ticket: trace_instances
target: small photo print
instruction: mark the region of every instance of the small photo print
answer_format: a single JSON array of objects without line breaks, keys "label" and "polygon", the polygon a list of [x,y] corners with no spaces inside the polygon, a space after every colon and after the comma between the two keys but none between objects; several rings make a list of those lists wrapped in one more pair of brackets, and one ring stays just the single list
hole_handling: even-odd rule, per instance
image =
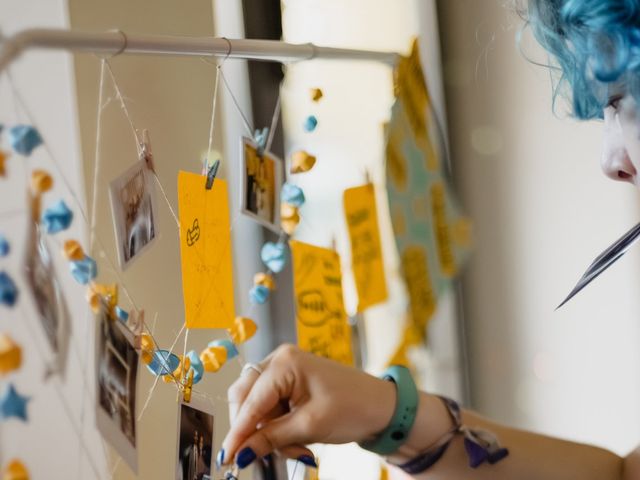
[{"label": "small photo print", "polygon": [[132,260],[151,245],[158,235],[157,220],[157,207],[152,173],[148,169],[144,160],[140,160],[122,175],[111,182],[110,191],[117,248],[120,266],[124,269],[129,266]]},{"label": "small photo print", "polygon": [[35,304],[37,315],[47,346],[48,353],[46,356],[50,358],[50,363],[46,372],[47,376],[54,373],[64,374],[64,370],[70,334],[70,320],[67,306],[61,286],[55,271],[50,252],[38,226],[34,222],[30,228],[25,266],[27,282]]},{"label": "small photo print", "polygon": [[129,464],[133,471],[137,471],[136,432],[136,384],[138,364],[138,356],[133,343],[133,333],[123,324],[112,317],[106,305],[102,304],[96,320],[96,348],[97,426],[102,435],[115,449],[122,458]]},{"label": "small photo print", "polygon": [[241,200],[242,212],[275,232],[280,232],[280,192],[283,181],[283,161],[268,151],[259,156],[257,145],[251,140],[243,136],[242,141],[242,163],[243,187],[241,191],[242,196]]},{"label": "small photo print", "polygon": [[176,480],[213,480],[211,467],[213,456],[214,415],[211,408],[207,408],[204,402],[199,402],[194,397],[190,403],[181,402],[179,420]]}]

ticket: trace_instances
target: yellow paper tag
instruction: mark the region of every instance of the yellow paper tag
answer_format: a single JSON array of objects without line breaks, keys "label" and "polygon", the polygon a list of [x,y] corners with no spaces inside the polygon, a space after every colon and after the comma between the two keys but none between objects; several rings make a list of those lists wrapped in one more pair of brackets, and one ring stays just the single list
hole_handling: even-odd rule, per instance
[{"label": "yellow paper tag", "polygon": [[290,241],[292,255],[298,343],[301,349],[325,357],[333,359],[347,365],[353,365],[353,357],[350,326],[348,324],[343,302],[342,279],[339,255],[334,251],[295,241]]},{"label": "yellow paper tag", "polygon": [[361,312],[373,305],[383,302],[387,299],[387,291],[378,224],[374,185],[367,184],[362,186],[348,189],[344,191],[344,206],[351,246],[352,260],[352,267],[359,299],[357,311]]},{"label": "yellow paper tag", "polygon": [[436,298],[428,271],[427,254],[423,246],[409,246],[402,253],[401,259],[403,272],[407,284],[410,302],[411,317],[410,323],[416,332],[422,332],[421,335],[426,335],[426,326],[428,321],[435,310],[436,304]]},{"label": "yellow paper tag", "polygon": [[211,190],[205,189],[205,177],[192,173],[180,171],[178,175],[178,191],[181,259],[186,328],[230,328],[233,324],[235,315],[234,308],[232,266],[232,251],[226,181],[215,179]]},{"label": "yellow paper tag", "polygon": [[447,218],[446,207],[445,188],[443,183],[437,182],[432,185],[431,190],[431,203],[437,242],[437,248],[440,265],[443,275],[450,278],[454,277],[457,272],[456,260],[454,255],[451,234]]}]

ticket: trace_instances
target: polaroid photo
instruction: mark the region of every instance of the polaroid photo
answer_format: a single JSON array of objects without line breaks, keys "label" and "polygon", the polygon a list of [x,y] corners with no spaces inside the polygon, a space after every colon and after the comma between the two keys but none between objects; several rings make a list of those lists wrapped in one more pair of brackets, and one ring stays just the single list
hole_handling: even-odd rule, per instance
[{"label": "polaroid photo", "polygon": [[241,174],[243,178],[241,192],[241,212],[277,233],[281,232],[280,221],[280,192],[283,182],[283,161],[268,151],[259,156],[257,145],[250,139],[243,136],[242,143]]},{"label": "polaroid photo", "polygon": [[129,465],[133,471],[137,473],[136,387],[137,383],[138,354],[134,347],[134,335],[123,323],[112,317],[107,306],[102,302],[96,320],[96,387],[97,391],[96,420],[98,429],[103,436]]},{"label": "polaroid photo", "polygon": [[158,211],[152,174],[144,160],[140,160],[110,184],[110,194],[119,263],[123,270],[128,267],[135,258],[150,247],[158,236]]},{"label": "polaroid photo", "polygon": [[176,480],[213,480],[212,464],[214,456],[214,418],[213,405],[207,402],[192,396],[191,403],[181,402],[178,423],[177,459],[176,466]]},{"label": "polaroid photo", "polygon": [[55,373],[64,376],[68,351],[71,328],[70,317],[61,284],[55,270],[51,254],[41,231],[36,223],[32,221],[28,234],[28,241],[25,260],[25,270],[27,283],[34,303],[40,327],[37,331],[42,332],[44,340],[45,357],[48,363],[45,378]]}]

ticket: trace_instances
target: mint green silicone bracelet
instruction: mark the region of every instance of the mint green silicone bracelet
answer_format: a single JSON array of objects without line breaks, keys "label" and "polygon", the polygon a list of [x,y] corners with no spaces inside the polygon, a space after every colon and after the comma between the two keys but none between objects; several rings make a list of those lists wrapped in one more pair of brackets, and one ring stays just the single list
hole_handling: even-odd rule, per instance
[{"label": "mint green silicone bracelet", "polygon": [[405,443],[414,424],[417,412],[419,399],[418,391],[409,370],[405,367],[399,366],[390,366],[380,378],[391,381],[396,385],[397,398],[394,414],[388,426],[373,440],[360,443],[360,447],[380,455],[388,455],[396,451]]}]

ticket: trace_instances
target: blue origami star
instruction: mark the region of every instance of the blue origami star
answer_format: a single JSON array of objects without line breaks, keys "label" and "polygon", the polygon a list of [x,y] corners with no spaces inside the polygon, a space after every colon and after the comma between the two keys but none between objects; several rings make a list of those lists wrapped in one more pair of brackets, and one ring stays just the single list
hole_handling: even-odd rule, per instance
[{"label": "blue origami star", "polygon": [[198,354],[195,350],[192,350],[187,353],[187,357],[189,358],[190,362],[190,370],[194,370],[193,383],[196,384],[202,379],[204,372],[204,367],[202,362]]},{"label": "blue origami star", "polygon": [[11,278],[5,271],[0,272],[0,304],[4,304],[10,307],[14,306],[16,302],[18,296],[18,292],[17,288],[15,284]]},{"label": "blue origami star", "polygon": [[27,403],[30,399],[29,397],[23,396],[18,393],[12,383],[10,383],[0,399],[0,419],[7,419],[13,417],[18,418],[26,422],[27,420],[27,410],[26,412]]},{"label": "blue origami star", "polygon": [[54,234],[69,228],[73,218],[73,213],[62,199],[58,201],[50,207],[46,209],[42,215],[41,221],[47,234]]},{"label": "blue origami star", "polygon": [[9,129],[9,142],[14,150],[19,154],[26,156],[30,155],[34,149],[43,143],[42,138],[39,133],[34,127],[27,125],[18,125]]},{"label": "blue origami star", "polygon": [[261,251],[261,259],[263,262],[272,272],[277,273],[281,272],[284,268],[287,262],[287,251],[285,245],[280,243],[266,242]]},{"label": "blue origami star", "polygon": [[71,261],[69,265],[70,271],[75,280],[82,285],[86,285],[97,276],[97,265],[95,260],[86,255],[82,260],[75,261]]},{"label": "blue origami star", "polygon": [[239,353],[236,347],[231,340],[227,339],[218,339],[208,343],[208,347],[221,346],[225,348],[227,352],[227,360],[235,358]]},{"label": "blue origami star", "polygon": [[305,201],[305,197],[303,192],[301,188],[296,185],[289,183],[284,183],[281,190],[281,200],[286,203],[287,203],[296,207],[301,207]]}]

